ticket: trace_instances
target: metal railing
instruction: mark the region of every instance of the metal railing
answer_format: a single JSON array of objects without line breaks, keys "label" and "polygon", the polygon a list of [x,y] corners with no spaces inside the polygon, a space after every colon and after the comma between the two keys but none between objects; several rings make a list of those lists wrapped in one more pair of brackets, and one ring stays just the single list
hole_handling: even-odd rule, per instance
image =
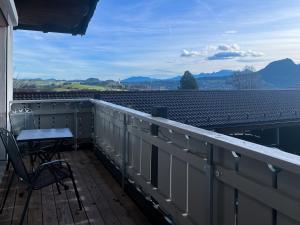
[{"label": "metal railing", "polygon": [[15,132],[17,132],[23,129],[30,129],[37,128],[41,129],[50,128],[61,128],[68,127],[74,135],[75,148],[78,148],[78,142],[91,141],[93,136],[93,104],[87,99],[53,99],[51,100],[22,100],[12,101],[10,105],[10,118],[12,127]]},{"label": "metal railing", "polygon": [[[98,100],[82,100],[13,101],[11,107],[13,114],[22,113],[22,109],[30,108],[40,128],[70,126],[74,132],[78,132],[78,137],[87,137],[94,138],[94,142],[99,148],[123,175],[123,182],[127,181],[135,185],[154,206],[164,212],[169,221],[175,224],[190,225],[245,225],[293,225],[300,224],[300,157],[272,148],[266,147],[198,128],[161,118],[157,118],[145,113]],[[81,121],[77,126],[75,121]]]},{"label": "metal railing", "polygon": [[98,100],[92,100],[95,106],[95,140],[105,154],[115,163],[116,167],[123,171],[124,176],[138,188],[157,207],[164,211],[174,223],[185,225],[193,224],[238,225],[275,225],[300,224],[300,157],[286,153],[277,149],[266,147],[216,133],[161,118],[155,118],[148,114]]}]

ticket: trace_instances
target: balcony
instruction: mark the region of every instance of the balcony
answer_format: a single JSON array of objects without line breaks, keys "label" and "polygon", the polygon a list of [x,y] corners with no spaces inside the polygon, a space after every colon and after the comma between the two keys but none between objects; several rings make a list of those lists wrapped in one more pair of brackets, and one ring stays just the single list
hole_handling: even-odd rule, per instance
[{"label": "balcony", "polygon": [[[91,150],[63,153],[63,158],[71,163],[84,207],[82,211],[78,210],[78,206],[74,192],[72,189],[66,191],[59,195],[55,186],[50,186],[45,188],[40,191],[35,191],[31,199],[31,204],[29,205],[27,217],[23,224],[33,225],[35,224],[39,225],[77,224],[142,224],[150,224],[147,220],[129,198],[124,193],[120,187],[116,182],[109,174],[95,156]],[[0,216],[0,224],[18,224],[24,205],[26,198],[26,194],[25,187],[19,182],[15,181],[14,186],[7,201],[4,211]],[[8,173],[3,179],[4,181],[1,188],[6,187],[5,181],[10,174]],[[65,183],[72,188],[72,183]]]},{"label": "balcony", "polygon": [[[223,225],[246,224],[295,225],[300,223],[300,157],[276,149],[255,144],[209,131],[161,118],[106,102],[93,99],[84,99],[50,100],[21,100],[10,102],[11,116],[17,118],[19,129],[26,129],[31,123],[40,128],[52,128],[69,127],[75,136],[73,144],[75,151],[63,153],[65,158],[70,161],[73,166],[85,210],[77,212],[73,204],[73,193],[68,191],[61,195],[56,195],[54,188],[50,187],[35,195],[32,199],[28,216],[28,224],[47,224],[49,218],[56,218],[54,224],[148,224],[146,220],[127,195],[123,196],[121,187],[139,205],[142,212],[156,212],[166,223],[186,225],[210,224]],[[22,199],[19,194],[20,186],[16,183],[5,212],[0,218],[10,224],[15,221],[22,205]],[[93,150],[84,148],[92,143]],[[119,182],[119,186],[113,181],[112,176]],[[43,199],[50,199],[45,206]],[[1,187],[5,187],[5,176]]]}]

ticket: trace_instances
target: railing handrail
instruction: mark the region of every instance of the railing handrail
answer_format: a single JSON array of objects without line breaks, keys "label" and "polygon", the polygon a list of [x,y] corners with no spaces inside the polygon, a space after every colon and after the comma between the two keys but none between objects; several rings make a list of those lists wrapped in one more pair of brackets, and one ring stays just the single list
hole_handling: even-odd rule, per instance
[{"label": "railing handrail", "polygon": [[[93,139],[97,152],[109,161],[113,167],[121,173],[123,189],[127,181],[133,185],[158,209],[165,213],[167,217],[178,224],[192,225],[199,224],[213,224],[216,219],[216,224],[224,224],[223,218],[231,225],[238,218],[249,219],[252,215],[238,212],[244,212],[248,211],[261,213],[261,221],[280,221],[284,216],[300,223],[299,210],[299,194],[296,190],[299,184],[297,180],[300,173],[300,156],[287,153],[278,149],[264,146],[214,132],[158,117],[132,109],[100,100],[84,99],[64,99],[13,101],[11,107],[17,111],[26,108],[36,110],[36,116],[32,118],[39,121],[39,127],[58,127],[72,123],[75,136],[74,144],[76,148],[78,137]],[[61,112],[69,113],[70,109],[79,109],[72,114],[65,115]],[[272,212],[277,212],[278,218],[274,216]],[[50,111],[54,115],[47,115]],[[78,131],[83,132],[77,135]]]},{"label": "railing handrail", "polygon": [[196,137],[201,140],[208,142],[224,149],[236,152],[249,157],[254,158],[260,161],[265,162],[274,166],[284,169],[293,173],[300,174],[300,156],[288,153],[276,148],[268,147],[239,139],[218,133],[188,125],[178,122],[167,119],[157,117],[153,117],[149,114],[125,107],[121,106],[111,103],[100,100],[90,99],[92,103],[108,107],[112,109],[117,110],[130,116],[136,117],[140,117],[145,121],[161,126],[165,127],[172,130],[181,132],[192,137]]},{"label": "railing handrail", "polygon": [[76,102],[89,101],[92,99],[88,98],[78,98],[74,99],[46,99],[30,100],[16,100],[10,101],[10,105],[15,104],[21,104],[38,103],[48,103],[63,102],[67,102],[65,103],[72,102]]},{"label": "railing handrail", "polygon": [[300,156],[288,153],[276,148],[268,147],[239,139],[204,129],[199,128],[171,120],[158,117],[153,117],[149,114],[122,106],[100,100],[88,98],[80,98],[78,99],[56,99],[34,100],[15,100],[10,102],[10,105],[17,104],[41,103],[70,102],[78,102],[87,101],[97,105],[101,105],[116,110],[129,116],[138,117],[145,121],[176,131],[183,133],[191,137],[194,137],[198,139],[215,145],[224,149],[236,152],[272,165],[289,171],[293,173],[300,174]]}]

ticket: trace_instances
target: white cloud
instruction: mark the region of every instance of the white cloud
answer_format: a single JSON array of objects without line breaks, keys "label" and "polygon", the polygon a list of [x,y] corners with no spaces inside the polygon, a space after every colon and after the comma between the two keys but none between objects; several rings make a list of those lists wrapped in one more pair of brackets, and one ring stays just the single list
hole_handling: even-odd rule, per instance
[{"label": "white cloud", "polygon": [[190,57],[199,56],[202,54],[200,52],[196,51],[189,51],[185,49],[183,49],[181,55],[181,57]]},{"label": "white cloud", "polygon": [[213,55],[208,57],[208,60],[223,60],[239,58],[244,58],[246,57],[251,58],[255,58],[264,56],[264,53],[251,50],[241,50],[240,46],[237,44],[223,44],[216,47],[216,51]]},{"label": "white cloud", "polygon": [[224,51],[236,51],[240,50],[240,49],[239,45],[235,44],[228,44],[230,45],[226,44],[221,44],[223,45],[219,45],[217,48],[217,50]]},{"label": "white cloud", "polygon": [[227,30],[229,31],[225,31],[224,34],[236,34],[238,32],[235,30]]}]

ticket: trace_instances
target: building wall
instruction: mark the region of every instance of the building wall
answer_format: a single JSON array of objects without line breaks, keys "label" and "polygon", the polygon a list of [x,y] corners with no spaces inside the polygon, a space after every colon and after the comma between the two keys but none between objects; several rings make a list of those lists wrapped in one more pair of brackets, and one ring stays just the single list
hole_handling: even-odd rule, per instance
[{"label": "building wall", "polygon": [[[13,99],[13,27],[11,26],[10,25],[7,29],[8,40],[7,43],[7,102],[6,106],[7,108],[7,112],[9,112],[9,101],[10,103]],[[7,124],[9,124],[9,120],[7,116]]]},{"label": "building wall", "polygon": [[0,87],[0,127],[6,127],[6,120],[7,110],[6,106],[7,98],[6,92],[7,74],[7,27],[0,27]]},{"label": "building wall", "polygon": [[[13,0],[6,0],[4,1],[0,0],[0,127],[4,127],[8,128],[8,121],[9,103],[12,99],[13,93],[13,75],[12,58],[13,30],[13,26],[17,26],[17,20],[18,20],[15,6]],[[2,174],[4,165],[6,164],[6,156],[5,151],[3,147],[0,142],[0,179]]]},{"label": "building wall", "polygon": [[[6,127],[7,123],[7,27],[0,27],[0,127]],[[5,152],[2,145],[1,147],[0,145],[0,159],[3,165],[3,160],[5,160]]]}]

